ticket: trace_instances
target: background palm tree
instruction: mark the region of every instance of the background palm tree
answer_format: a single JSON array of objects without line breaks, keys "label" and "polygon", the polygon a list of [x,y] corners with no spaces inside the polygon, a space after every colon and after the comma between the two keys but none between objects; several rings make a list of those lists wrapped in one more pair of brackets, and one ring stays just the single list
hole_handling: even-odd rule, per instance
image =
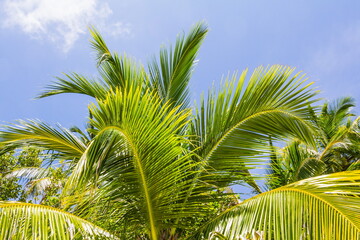
[{"label": "background palm tree", "polygon": [[274,188],[307,178],[324,174],[350,170],[355,170],[359,168],[360,148],[359,149],[360,137],[359,118],[354,115],[351,111],[355,104],[354,99],[349,97],[345,97],[329,103],[325,102],[322,107],[320,113],[316,114],[313,108],[309,107],[311,120],[315,130],[313,137],[316,144],[314,147],[295,139],[290,140],[284,148],[276,148],[272,146],[274,151],[271,157],[271,161],[270,165],[271,169],[270,173],[272,176],[269,181],[270,188]]},{"label": "background palm tree", "polygon": [[[63,211],[38,205],[30,205],[18,203],[1,203],[0,208],[0,221],[3,230],[1,234],[4,238],[20,239],[37,236],[56,239],[90,238],[115,238],[114,234],[125,239],[172,239],[183,238],[192,234],[199,234],[208,238],[211,231],[216,235],[236,236],[229,234],[228,228],[221,229],[212,227],[225,224],[218,219],[231,223],[227,214],[238,207],[227,209],[238,202],[228,198],[235,195],[223,189],[234,184],[247,184],[256,190],[260,191],[250,170],[260,165],[271,152],[267,143],[269,134],[277,141],[290,136],[313,145],[312,127],[309,122],[308,105],[314,102],[315,91],[305,84],[304,76],[289,67],[273,66],[266,68],[258,67],[249,78],[246,71],[239,75],[235,74],[227,78],[219,89],[212,89],[197,107],[190,108],[188,86],[196,55],[207,30],[205,24],[197,24],[187,36],[179,36],[174,48],[160,50],[160,58],[151,62],[147,70],[127,57],[111,53],[98,32],[92,30],[92,45],[97,52],[100,78],[93,81],[78,74],[69,74],[52,84],[40,97],[64,93],[79,93],[94,97],[97,101],[90,105],[89,132],[92,136],[84,138],[85,134],[59,127],[55,128],[38,121],[27,121],[5,127],[1,133],[0,138],[3,149],[18,148],[30,144],[55,151],[61,160],[69,163],[71,174],[62,192]],[[310,181],[312,192],[306,186],[298,191],[309,192],[293,199],[291,191],[279,190],[300,206],[308,200],[309,195],[315,197],[315,203],[328,210],[330,216],[337,213],[336,207],[326,205],[323,201],[316,201],[325,193],[316,180]],[[252,215],[259,218],[278,215],[256,215],[252,212],[270,208],[276,198],[258,203],[262,196],[273,196],[271,192],[245,202],[254,203],[257,207],[249,208]],[[358,234],[358,221],[347,223],[341,221],[349,215],[360,213],[356,206],[349,211],[342,213],[335,225],[352,230],[348,234]],[[321,222],[304,217],[304,221],[295,222],[292,228],[282,228],[297,237],[299,232],[294,230],[307,224],[318,227]],[[246,218],[247,228],[235,234],[251,231],[265,231],[271,239],[273,228],[264,228]],[[347,195],[337,193],[332,197],[340,197],[357,203],[358,198],[354,198],[356,185]],[[344,177],[344,182],[358,181],[359,172],[355,172],[348,178]],[[197,231],[196,226],[211,219],[215,219],[211,224]],[[111,231],[113,235],[87,221],[103,226]],[[312,217],[319,213],[314,210],[307,215]],[[236,232],[240,225],[229,225]],[[237,211],[235,215],[241,218],[244,213]],[[341,183],[334,181],[331,186],[336,187]],[[15,217],[11,225],[5,222]],[[330,182],[331,176],[323,179]],[[239,208],[248,208],[244,203]],[[279,220],[274,226],[278,229]],[[299,187],[291,185],[291,189]]]}]

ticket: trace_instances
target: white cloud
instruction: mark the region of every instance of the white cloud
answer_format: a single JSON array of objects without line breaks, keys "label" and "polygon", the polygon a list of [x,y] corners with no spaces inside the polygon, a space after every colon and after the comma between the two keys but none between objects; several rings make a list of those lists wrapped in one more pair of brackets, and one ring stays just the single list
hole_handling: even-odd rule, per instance
[{"label": "white cloud", "polygon": [[69,51],[80,35],[87,33],[87,27],[92,24],[99,26],[111,26],[113,36],[124,35],[130,34],[130,26],[121,22],[113,24],[107,24],[106,21],[112,13],[112,11],[106,2],[98,0],[10,0],[6,0],[3,4],[3,9],[5,17],[3,20],[3,27],[15,28],[19,28],[24,32],[33,38],[49,40],[53,42],[57,45],[65,52]]},{"label": "white cloud", "polygon": [[131,25],[127,23],[128,24],[125,24],[121,22],[116,22],[110,27],[106,27],[105,25],[105,31],[110,35],[116,37],[126,35],[130,35],[131,33]]}]

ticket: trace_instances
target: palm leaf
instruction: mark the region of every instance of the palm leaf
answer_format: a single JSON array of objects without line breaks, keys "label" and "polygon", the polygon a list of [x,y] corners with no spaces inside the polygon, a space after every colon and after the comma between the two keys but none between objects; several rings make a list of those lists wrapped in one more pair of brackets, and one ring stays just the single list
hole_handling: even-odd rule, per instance
[{"label": "palm leaf", "polygon": [[47,177],[49,176],[51,172],[48,168],[34,167],[24,167],[20,168],[17,168],[13,170],[8,174],[5,176],[9,178],[15,177],[26,180],[32,180],[34,179]]},{"label": "palm leaf", "polygon": [[85,77],[75,73],[70,75],[65,73],[64,75],[66,79],[58,77],[57,82],[53,82],[51,85],[47,86],[46,90],[37,97],[42,98],[54,95],[65,93],[75,93],[87,95],[95,98],[98,97],[105,96],[110,87],[106,86],[102,81],[98,81],[90,80]]},{"label": "palm leaf", "polygon": [[189,106],[189,99],[188,86],[195,63],[195,59],[198,53],[200,47],[207,32],[207,26],[203,23],[199,23],[192,28],[185,38],[185,35],[181,35],[176,39],[175,47],[168,50],[164,48],[160,50],[160,56],[159,63],[155,58],[149,65],[150,79],[152,88],[156,90],[158,94],[165,103],[169,101],[176,106],[181,105],[183,109]]},{"label": "palm leaf", "polygon": [[[142,66],[135,63],[135,61],[129,58],[125,55],[120,57],[117,53],[111,53],[106,44],[104,40],[100,34],[95,28],[91,28],[90,33],[92,37],[91,44],[97,55],[97,62],[102,79],[111,89],[115,90],[115,88],[123,88],[132,86],[135,87],[146,83],[147,79],[147,75],[144,70]],[[107,96],[104,94],[103,98]]]},{"label": "palm leaf", "polygon": [[90,122],[95,128],[96,137],[92,141],[74,170],[65,188],[65,192],[74,189],[82,192],[86,192],[79,187],[83,186],[91,190],[90,186],[97,185],[99,189],[92,196],[94,201],[115,201],[127,206],[123,221],[127,223],[139,224],[139,228],[143,228],[151,239],[157,239],[161,229],[171,226],[179,217],[193,216],[194,212],[200,212],[202,202],[200,197],[197,201],[185,201],[189,184],[188,177],[194,173],[190,170],[195,166],[189,157],[193,156],[182,146],[188,146],[188,141],[177,134],[178,130],[184,126],[188,120],[189,110],[179,111],[175,108],[171,110],[169,104],[164,105],[154,92],[146,92],[142,95],[142,87],[126,91],[118,90],[109,94],[105,100],[99,100],[97,105],[92,105],[90,109],[94,119]]},{"label": "palm leaf", "polygon": [[4,129],[0,133],[0,141],[4,148],[2,151],[3,152],[10,149],[19,148],[29,145],[39,146],[45,149],[54,150],[68,159],[79,158],[85,150],[86,148],[85,144],[75,135],[68,130],[60,126],[59,125],[57,129],[45,123],[41,122],[37,120],[30,120],[26,121],[18,121],[18,124],[8,125],[3,127]]},{"label": "palm leaf", "polygon": [[24,240],[27,239],[64,239],[62,240],[71,239],[116,239],[116,237],[103,229],[93,224],[70,213],[47,206],[27,203],[11,202],[0,202],[0,239]]},{"label": "palm leaf", "polygon": [[298,140],[294,140],[285,147],[281,149],[277,150],[276,158],[270,163],[271,173],[268,183],[271,189],[282,186],[304,179],[324,174],[326,171],[326,166],[324,162],[318,159],[318,153],[313,150],[308,148]]},{"label": "palm leaf", "polygon": [[142,85],[145,87],[148,77],[143,68],[143,67],[137,64],[131,59],[125,56],[120,56],[116,53],[111,53],[97,29],[91,28],[90,33],[92,37],[91,44],[97,55],[97,61],[101,78],[97,80],[91,80],[83,76],[74,73],[70,75],[64,74],[67,79],[57,78],[59,80],[46,87],[45,91],[39,95],[39,98],[50,96],[63,93],[74,93],[83,94],[97,98],[105,98],[107,93],[110,89],[114,89],[118,87],[122,88],[126,87]]},{"label": "palm leaf", "polygon": [[307,120],[308,104],[314,102],[313,96],[317,93],[308,88],[311,84],[304,85],[306,79],[298,73],[293,75],[294,69],[281,66],[273,66],[266,69],[260,67],[256,69],[246,84],[247,70],[238,78],[236,74],[226,80],[223,86],[218,92],[214,90],[210,91],[206,102],[202,100],[193,123],[195,135],[199,136],[199,154],[209,166],[208,170],[215,173],[221,173],[216,181],[220,184],[221,181],[226,185],[233,181],[246,177],[251,185],[255,183],[249,179],[248,169],[263,161],[264,154],[270,154],[271,150],[267,142],[270,134],[275,140],[285,136],[292,136],[314,145],[311,127]]},{"label": "palm leaf", "polygon": [[330,239],[360,239],[360,171],[348,171],[306,179],[268,192],[263,193],[244,201],[240,204],[226,211],[211,222],[202,228],[201,234],[197,236],[199,240],[201,235],[206,237],[212,232],[217,232],[225,236],[229,239],[236,239],[258,232],[265,239],[319,239],[323,240]]},{"label": "palm leaf", "polygon": [[319,132],[317,135],[319,141],[323,148],[329,145],[329,142],[331,142],[331,138],[338,134],[339,128],[346,125],[347,120],[352,116],[351,110],[355,105],[354,99],[350,97],[343,97],[331,102],[324,102],[321,112],[318,116],[313,116],[313,120],[318,128]]}]

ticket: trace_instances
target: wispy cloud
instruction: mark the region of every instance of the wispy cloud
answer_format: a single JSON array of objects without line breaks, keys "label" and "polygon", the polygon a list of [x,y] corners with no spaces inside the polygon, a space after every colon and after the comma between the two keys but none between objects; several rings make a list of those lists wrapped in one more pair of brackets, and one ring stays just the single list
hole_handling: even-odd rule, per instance
[{"label": "wispy cloud", "polygon": [[3,23],[2,27],[13,28],[18,28],[33,38],[49,40],[60,46],[65,53],[70,50],[80,35],[87,33],[87,26],[93,24],[97,26],[106,26],[113,30],[108,32],[113,36],[129,35],[131,31],[130,25],[121,22],[107,23],[112,11],[106,2],[99,0],[11,0],[5,0],[2,7],[4,15]]}]

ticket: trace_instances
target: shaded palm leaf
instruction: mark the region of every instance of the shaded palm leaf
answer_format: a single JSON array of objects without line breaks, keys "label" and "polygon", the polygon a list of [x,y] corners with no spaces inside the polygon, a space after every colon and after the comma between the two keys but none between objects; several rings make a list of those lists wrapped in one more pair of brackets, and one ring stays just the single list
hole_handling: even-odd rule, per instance
[{"label": "shaded palm leaf", "polygon": [[272,156],[270,164],[270,168],[268,184],[271,190],[272,189],[279,187],[304,179],[324,174],[326,170],[326,166],[324,162],[318,159],[318,153],[313,150],[308,148],[298,140],[295,140],[287,145],[287,146],[274,152]]}]

